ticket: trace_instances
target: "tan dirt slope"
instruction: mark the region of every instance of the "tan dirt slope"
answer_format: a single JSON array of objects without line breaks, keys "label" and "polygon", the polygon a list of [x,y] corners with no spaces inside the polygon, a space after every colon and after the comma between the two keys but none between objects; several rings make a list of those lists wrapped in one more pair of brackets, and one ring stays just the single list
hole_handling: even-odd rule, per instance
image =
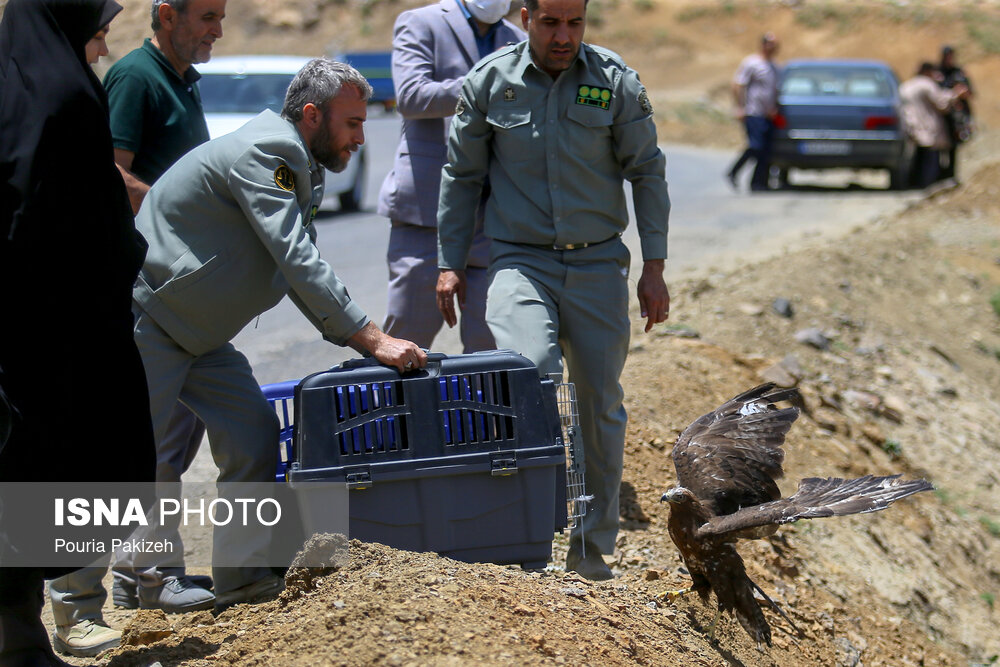
[{"label": "tan dirt slope", "polygon": [[[674,285],[673,329],[648,337],[636,332],[624,381],[630,415],[623,496],[623,529],[614,559],[615,581],[593,584],[560,570],[565,538],[557,539],[553,565],[544,573],[524,573],[517,568],[459,563],[430,554],[400,552],[378,545],[352,542],[349,566],[316,580],[314,588],[259,607],[239,607],[216,618],[207,613],[158,619],[146,612],[132,623],[138,629],[163,628],[166,637],[148,647],[128,646],[101,661],[113,665],[265,665],[474,664],[823,665],[964,665],[989,663],[1000,651],[996,597],[1000,590],[1000,501],[997,494],[1000,417],[1000,318],[989,303],[1000,291],[1000,164],[988,163],[961,187],[940,193],[897,218],[855,231],[834,246],[820,244],[734,271]],[[659,494],[674,481],[669,444],[693,418],[765,377],[778,377],[778,362],[804,392],[806,409],[788,437],[784,490],[789,493],[801,477],[899,473],[930,478],[939,490],[900,502],[883,512],[858,517],[801,522],[742,549],[751,575],[789,613],[799,632],[767,610],[775,635],[775,647],[760,652],[731,618],[721,621],[714,644],[706,638],[712,610],[690,597],[668,603],[657,596],[688,582],[667,536]],[[810,327],[822,329],[833,343],[825,352],[793,341],[796,331]],[[790,300],[795,315],[788,320],[771,309],[776,296]]]}]

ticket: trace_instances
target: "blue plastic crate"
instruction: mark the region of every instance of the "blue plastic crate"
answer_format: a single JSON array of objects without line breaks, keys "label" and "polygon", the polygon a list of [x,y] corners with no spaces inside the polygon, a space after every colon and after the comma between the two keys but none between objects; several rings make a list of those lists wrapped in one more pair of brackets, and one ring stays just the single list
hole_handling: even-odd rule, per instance
[{"label": "blue plastic crate", "polygon": [[294,422],[294,390],[300,380],[292,380],[283,382],[264,385],[260,389],[278,416],[280,425],[278,454],[276,472],[276,481],[282,482],[286,481],[286,474],[293,456]]},{"label": "blue plastic crate", "polygon": [[543,567],[550,553],[552,534],[567,526],[567,451],[555,384],[540,378],[529,360],[508,350],[468,355],[430,355],[428,368],[404,374],[368,360],[355,360],[296,382],[268,385],[263,391],[278,413],[283,428],[278,477],[294,484],[315,481],[344,481],[351,491],[350,517],[352,537],[417,551],[434,551],[460,560],[517,563],[532,567]]}]

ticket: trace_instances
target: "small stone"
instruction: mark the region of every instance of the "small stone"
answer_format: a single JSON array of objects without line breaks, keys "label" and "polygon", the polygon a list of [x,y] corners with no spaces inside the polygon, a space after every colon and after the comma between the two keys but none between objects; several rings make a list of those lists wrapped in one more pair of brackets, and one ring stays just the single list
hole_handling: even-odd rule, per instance
[{"label": "small stone", "polygon": [[844,401],[856,407],[862,408],[875,413],[879,411],[883,403],[881,398],[877,395],[870,392],[853,390],[846,390],[842,395]]},{"label": "small stone", "polygon": [[794,310],[792,304],[788,299],[779,297],[774,300],[772,304],[772,310],[782,317],[791,319],[794,315]]},{"label": "small stone", "polygon": [[867,439],[873,444],[881,446],[887,439],[883,431],[879,427],[877,424],[869,423],[862,426],[862,433],[866,439]]},{"label": "small stone", "polygon": [[902,423],[903,417],[908,411],[908,405],[906,401],[898,396],[891,394],[887,394],[883,399],[882,415],[887,418],[897,423]]},{"label": "small stone", "polygon": [[831,340],[824,332],[817,328],[809,328],[800,331],[795,334],[795,340],[800,343],[809,345],[820,350],[825,350],[829,349]]},{"label": "small stone", "polygon": [[760,372],[759,377],[766,382],[772,382],[780,387],[787,388],[794,387],[797,383],[796,378],[792,375],[779,363],[771,366]]},{"label": "small stone", "polygon": [[565,595],[581,598],[586,597],[587,593],[584,589],[577,587],[565,587],[561,588],[559,592]]},{"label": "small stone", "polygon": [[743,314],[748,316],[757,317],[763,314],[763,308],[755,304],[745,303],[738,304],[738,310]]}]

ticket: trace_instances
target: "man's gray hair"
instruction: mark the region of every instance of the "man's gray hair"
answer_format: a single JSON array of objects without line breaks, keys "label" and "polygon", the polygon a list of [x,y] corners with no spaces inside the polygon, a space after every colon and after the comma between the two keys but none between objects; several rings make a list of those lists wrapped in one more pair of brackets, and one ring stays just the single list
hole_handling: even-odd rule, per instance
[{"label": "man's gray hair", "polygon": [[151,27],[154,32],[163,28],[158,15],[158,10],[161,5],[167,5],[173,8],[179,14],[185,12],[189,4],[189,0],[152,0],[151,11]]},{"label": "man's gray hair", "polygon": [[303,117],[303,109],[306,104],[312,103],[325,113],[329,102],[338,95],[345,84],[356,87],[363,100],[368,101],[373,93],[373,89],[366,79],[354,68],[344,63],[334,61],[324,57],[311,60],[297,73],[288,87],[281,115],[292,122],[299,122]]}]

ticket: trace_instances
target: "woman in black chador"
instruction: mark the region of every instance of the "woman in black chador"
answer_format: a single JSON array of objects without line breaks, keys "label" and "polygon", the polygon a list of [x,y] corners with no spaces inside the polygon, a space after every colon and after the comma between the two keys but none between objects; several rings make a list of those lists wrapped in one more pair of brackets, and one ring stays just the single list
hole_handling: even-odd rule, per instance
[{"label": "woman in black chador", "polygon": [[[85,43],[122,8],[112,0],[9,0],[0,23],[0,385],[13,410],[0,410],[13,418],[0,431],[9,433],[0,450],[0,481],[99,482],[153,481],[155,456],[144,370],[132,337],[131,289],[145,255],[145,243],[136,232],[125,188],[114,164],[105,91],[85,60]],[[43,578],[63,575],[68,568],[0,568],[0,667],[63,664],[54,657],[39,616],[43,600]],[[22,509],[8,501],[0,507],[0,565],[6,548],[18,549],[18,536],[5,529],[3,517]]]}]

